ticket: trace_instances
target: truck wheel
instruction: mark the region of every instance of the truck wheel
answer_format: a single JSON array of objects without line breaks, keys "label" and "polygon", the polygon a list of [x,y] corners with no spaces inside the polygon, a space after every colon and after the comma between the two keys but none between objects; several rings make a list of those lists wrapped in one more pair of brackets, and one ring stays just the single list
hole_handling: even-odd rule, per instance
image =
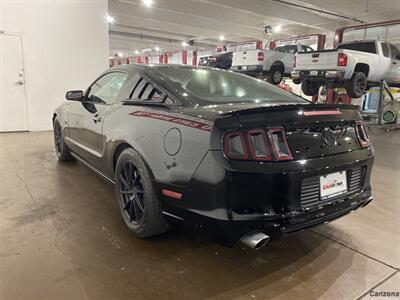
[{"label": "truck wheel", "polygon": [[321,84],[317,82],[313,82],[309,80],[305,79],[301,81],[303,82],[302,83],[301,87],[303,92],[306,96],[314,96],[318,94]]},{"label": "truck wheel", "polygon": [[271,68],[267,77],[267,81],[272,84],[277,85],[281,82],[283,75],[283,73],[280,67],[276,66],[271,67]]},{"label": "truck wheel", "polygon": [[297,85],[301,83],[303,81],[299,78],[295,78],[295,80],[293,77],[292,82]]},{"label": "truck wheel", "polygon": [[358,98],[362,96],[365,92],[367,89],[367,82],[366,75],[362,72],[355,72],[350,80],[345,81],[345,88],[348,96],[352,98]]}]

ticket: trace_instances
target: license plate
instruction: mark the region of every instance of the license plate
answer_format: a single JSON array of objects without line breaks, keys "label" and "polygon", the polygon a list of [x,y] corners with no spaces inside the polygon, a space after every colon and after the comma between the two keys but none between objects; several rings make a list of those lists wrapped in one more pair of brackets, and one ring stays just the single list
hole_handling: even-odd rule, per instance
[{"label": "license plate", "polygon": [[242,70],[247,70],[248,67],[246,66],[242,66]]},{"label": "license plate", "polygon": [[346,173],[347,172],[343,171],[341,172],[337,172],[325,175],[320,177],[320,195],[322,200],[328,199],[331,198],[338,196],[347,192],[347,178]]},{"label": "license plate", "polygon": [[318,75],[318,71],[310,71],[310,75],[313,76],[317,76]]}]

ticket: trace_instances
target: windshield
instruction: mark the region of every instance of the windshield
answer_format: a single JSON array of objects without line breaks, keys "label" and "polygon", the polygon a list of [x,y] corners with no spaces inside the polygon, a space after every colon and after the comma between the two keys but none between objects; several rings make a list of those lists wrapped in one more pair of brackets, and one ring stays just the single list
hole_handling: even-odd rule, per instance
[{"label": "windshield", "polygon": [[212,69],[205,69],[173,67],[162,67],[157,69],[161,76],[163,81],[186,94],[193,95],[197,98],[203,101],[217,104],[221,103],[244,102],[253,102],[303,103],[307,103],[307,101],[301,98],[263,81],[248,76],[227,71]]}]

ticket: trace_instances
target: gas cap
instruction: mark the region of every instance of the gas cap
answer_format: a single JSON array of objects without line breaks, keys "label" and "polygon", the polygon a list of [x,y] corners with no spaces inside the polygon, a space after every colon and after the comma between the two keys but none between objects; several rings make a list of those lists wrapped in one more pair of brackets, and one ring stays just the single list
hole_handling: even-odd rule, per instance
[{"label": "gas cap", "polygon": [[177,128],[172,128],[168,130],[169,131],[165,134],[164,141],[164,148],[166,152],[168,155],[173,156],[177,154],[180,150],[182,142],[181,131]]}]

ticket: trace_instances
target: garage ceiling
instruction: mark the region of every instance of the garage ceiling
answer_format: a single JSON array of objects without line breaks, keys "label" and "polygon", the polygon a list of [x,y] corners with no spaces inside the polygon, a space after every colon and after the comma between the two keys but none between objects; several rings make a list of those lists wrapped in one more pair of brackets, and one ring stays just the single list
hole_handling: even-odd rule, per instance
[{"label": "garage ceiling", "polygon": [[[225,39],[223,43],[237,42],[267,38],[262,31],[266,25],[272,26],[273,30],[280,27],[280,31],[272,34],[272,38],[278,38],[322,32],[333,32],[337,27],[395,19],[400,14],[400,0],[307,0],[303,1],[293,0],[159,0],[109,0],[109,13],[114,19],[114,23],[110,25],[110,50],[112,54],[120,52],[126,55],[134,55],[136,51],[158,47],[163,51],[182,49],[182,41],[194,40],[196,48],[214,48],[222,43],[219,38],[222,34]],[[151,6],[146,6],[145,2],[151,2]]]}]

